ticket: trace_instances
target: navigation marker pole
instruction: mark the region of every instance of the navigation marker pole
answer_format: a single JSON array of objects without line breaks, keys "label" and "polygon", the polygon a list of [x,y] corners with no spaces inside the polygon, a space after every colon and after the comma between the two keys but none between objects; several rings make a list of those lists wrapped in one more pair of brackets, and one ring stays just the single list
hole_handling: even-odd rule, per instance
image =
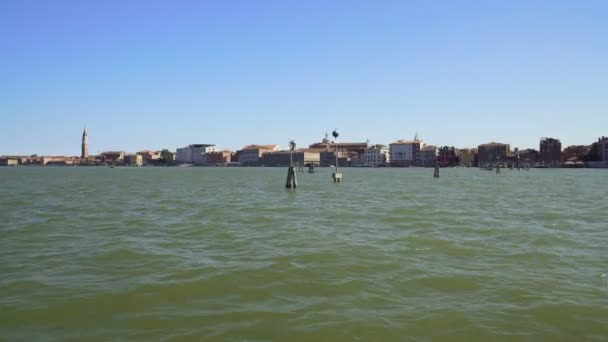
[{"label": "navigation marker pole", "polygon": [[338,141],[337,139],[339,135],[339,134],[336,128],[332,133],[332,134],[335,139],[335,170],[332,176],[334,183],[340,183],[342,179],[342,174],[338,172]]}]

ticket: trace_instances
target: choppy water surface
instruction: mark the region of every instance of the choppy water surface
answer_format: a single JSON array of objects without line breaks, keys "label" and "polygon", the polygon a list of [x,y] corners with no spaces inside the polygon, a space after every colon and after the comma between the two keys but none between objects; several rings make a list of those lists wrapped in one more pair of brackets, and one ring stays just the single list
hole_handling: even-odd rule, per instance
[{"label": "choppy water surface", "polygon": [[344,169],[344,184],[332,184],[328,168],[313,174],[299,175],[300,187],[294,192],[284,190],[286,169],[188,168],[0,168],[0,339],[11,340],[257,340],[491,340],[608,340],[608,172],[604,170],[559,170],[503,171],[502,175],[475,169],[442,169],[438,180],[432,178],[432,169]]}]

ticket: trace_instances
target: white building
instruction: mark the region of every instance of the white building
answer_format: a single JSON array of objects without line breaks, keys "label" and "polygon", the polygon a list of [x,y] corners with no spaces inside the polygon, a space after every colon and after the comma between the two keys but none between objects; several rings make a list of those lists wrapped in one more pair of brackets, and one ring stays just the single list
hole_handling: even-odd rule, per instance
[{"label": "white building", "polygon": [[362,166],[375,167],[388,164],[390,161],[390,156],[388,147],[384,145],[375,145],[364,149],[362,156]]},{"label": "white building", "polygon": [[207,165],[206,153],[213,152],[215,151],[215,145],[209,144],[192,144],[186,147],[177,149],[176,161],[179,163],[188,163],[196,165]]},{"label": "white building", "polygon": [[390,162],[391,166],[418,166],[420,159],[420,149],[424,146],[423,142],[419,140],[417,133],[413,141],[407,141],[399,140],[396,142],[390,144],[389,147]]}]

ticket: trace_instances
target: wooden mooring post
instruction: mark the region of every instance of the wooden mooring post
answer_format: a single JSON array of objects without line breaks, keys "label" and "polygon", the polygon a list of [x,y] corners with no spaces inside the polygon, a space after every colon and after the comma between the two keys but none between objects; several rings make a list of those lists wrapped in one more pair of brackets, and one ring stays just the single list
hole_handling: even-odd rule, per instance
[{"label": "wooden mooring post", "polygon": [[439,174],[439,167],[437,159],[437,156],[435,160],[434,173],[434,178],[438,178],[440,177]]},{"label": "wooden mooring post", "polygon": [[297,176],[294,168],[293,161],[293,152],[295,149],[296,145],[294,141],[292,141],[294,140],[290,141],[290,166],[288,169],[288,171],[286,183],[286,188],[289,189],[296,189],[297,187]]},{"label": "wooden mooring post", "polygon": [[497,157],[496,170],[496,174],[500,174],[501,173],[500,168],[500,158],[498,155]]}]

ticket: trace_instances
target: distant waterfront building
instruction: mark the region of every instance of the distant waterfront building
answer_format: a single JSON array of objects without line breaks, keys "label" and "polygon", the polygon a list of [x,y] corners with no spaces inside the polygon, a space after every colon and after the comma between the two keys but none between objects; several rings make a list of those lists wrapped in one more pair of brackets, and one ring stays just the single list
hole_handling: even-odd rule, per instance
[{"label": "distant waterfront building", "polygon": [[473,148],[463,148],[458,150],[458,156],[459,166],[464,167],[473,167],[477,165],[477,149]]},{"label": "distant waterfront building", "polygon": [[321,142],[309,145],[308,151],[318,151],[320,155],[320,166],[325,167],[336,165],[336,151],[337,149],[338,162],[338,166],[346,167],[364,165],[363,156],[365,149],[370,147],[369,142],[342,142],[330,141],[328,133],[327,132]]},{"label": "distant waterfront building", "polygon": [[108,163],[123,163],[124,161],[125,152],[121,151],[106,151],[101,153],[101,155],[104,161]]},{"label": "distant waterfront building", "polygon": [[[336,162],[336,152],[327,150],[327,151],[320,152],[320,167],[330,167],[335,166]],[[349,156],[349,152],[338,151],[337,156],[338,167],[349,167],[353,166],[353,161],[355,161],[351,158],[352,152]]]},{"label": "distant waterfront building", "polygon": [[444,146],[440,148],[439,147],[438,156],[438,163],[442,166],[454,166],[458,165],[458,150],[453,147],[448,146]]},{"label": "distant waterfront building", "polygon": [[207,161],[206,154],[215,151],[215,144],[192,144],[182,148],[178,148],[176,152],[176,161],[179,163],[186,163],[196,165],[208,165]]},{"label": "distant waterfront building", "polygon": [[0,166],[5,166],[26,165],[40,165],[40,159],[37,155],[27,156],[2,155],[4,156],[0,156]]},{"label": "distant waterfront building", "polygon": [[562,154],[562,160],[565,162],[582,162],[587,159],[590,154],[591,150],[591,146],[585,145],[572,145],[563,149]]},{"label": "distant waterfront building", "polygon": [[438,157],[438,153],[439,149],[434,145],[427,145],[423,147],[422,147],[420,151],[420,161],[419,166],[430,167],[435,165],[435,162]]},{"label": "distant waterfront building", "polygon": [[15,166],[19,165],[19,161],[17,158],[3,157],[5,158],[0,158],[0,166]]},{"label": "distant waterfront building", "polygon": [[75,157],[57,156],[42,156],[39,160],[39,164],[43,166],[48,165],[63,166],[70,165],[74,165],[78,163],[79,159],[79,158]]},{"label": "distant waterfront building", "polygon": [[510,150],[510,145],[501,143],[491,142],[492,143],[483,144],[478,146],[478,166],[491,165],[498,163],[506,163],[511,155]]},{"label": "distant waterfront building", "polygon": [[561,143],[559,139],[549,138],[543,138],[540,140],[539,157],[539,161],[542,165],[554,167],[560,167],[562,159],[561,156]]},{"label": "distant waterfront building", "polygon": [[267,152],[279,151],[279,145],[248,145],[239,150],[239,162],[240,166],[261,166],[261,161],[262,155]]},{"label": "distant waterfront building", "polygon": [[595,168],[608,168],[608,137],[601,136],[603,137],[598,138],[597,142],[594,142],[591,146],[588,154],[589,156],[588,166]]},{"label": "distant waterfront building", "polygon": [[326,132],[324,139],[320,142],[309,145],[309,149],[329,150],[334,151],[337,149],[345,153],[351,154],[362,154],[365,148],[370,147],[368,142],[338,142],[330,141]]},{"label": "distant waterfront building", "polygon": [[137,152],[136,154],[141,155],[143,165],[152,165],[157,163],[161,156],[159,151],[142,150],[142,151]]},{"label": "distant waterfront building", "polygon": [[85,129],[83,131],[81,145],[81,158],[85,159],[88,158],[89,154],[88,149],[88,134],[85,127]]},{"label": "distant waterfront building", "polygon": [[215,151],[206,153],[206,157],[208,165],[225,165],[231,162],[232,160],[232,156],[235,154],[231,151],[223,150],[225,151]]},{"label": "distant waterfront building", "polygon": [[126,154],[124,157],[124,161],[125,165],[130,166],[142,166],[143,164],[143,156],[140,154]]},{"label": "distant waterfront building", "polygon": [[420,149],[424,146],[422,141],[418,137],[417,133],[413,141],[407,141],[399,140],[390,144],[389,146],[390,160],[390,165],[399,167],[418,166],[420,159]]},{"label": "distant waterfront building", "polygon": [[[290,152],[288,149],[283,151],[278,151],[266,152],[262,154],[261,161],[261,165],[269,167],[285,167],[290,166]],[[320,164],[320,153],[316,151],[297,150],[293,152],[293,163],[296,165],[302,165],[313,164],[317,166]]]},{"label": "distant waterfront building", "polygon": [[[531,166],[535,166],[538,164],[539,160],[539,153],[537,150],[533,149],[525,149],[523,150],[519,150],[516,154],[514,160],[515,164],[517,161],[517,156],[519,156],[519,159],[520,167],[526,165]],[[560,154],[560,160],[561,158],[561,152]],[[516,164],[513,165],[516,166]]]},{"label": "distant waterfront building", "polygon": [[388,147],[384,145],[378,144],[364,149],[361,160],[361,166],[374,167],[383,166],[387,165],[390,161],[390,156]]}]

